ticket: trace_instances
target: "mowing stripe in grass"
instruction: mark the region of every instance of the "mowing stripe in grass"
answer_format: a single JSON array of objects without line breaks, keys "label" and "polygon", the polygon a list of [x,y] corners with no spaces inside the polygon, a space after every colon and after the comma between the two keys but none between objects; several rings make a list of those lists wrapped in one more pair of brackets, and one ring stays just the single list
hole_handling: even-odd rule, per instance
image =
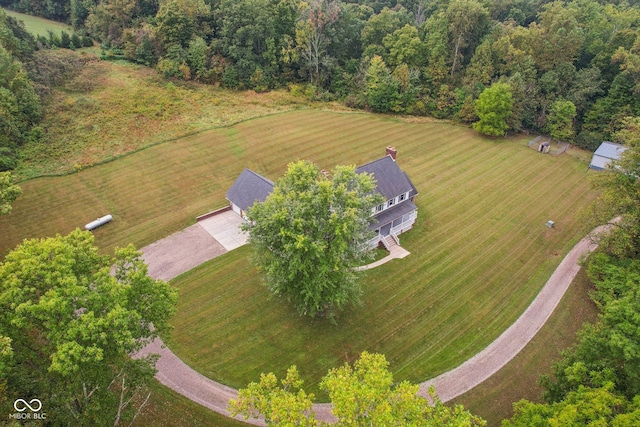
[{"label": "mowing stripe in grass", "polygon": [[[192,223],[195,216],[224,204],[224,193],[245,166],[276,180],[290,162],[304,157],[327,169],[337,164],[362,164],[381,157],[387,144],[397,146],[399,166],[407,172],[418,189],[418,219],[413,230],[401,236],[401,242],[413,255],[384,265],[364,275],[362,305],[348,309],[335,325],[325,321],[302,318],[284,301],[270,297],[247,258],[251,249],[243,246],[173,280],[180,291],[178,313],[172,321],[176,331],[168,344],[179,357],[203,374],[238,388],[258,379],[261,372],[273,371],[282,375],[291,364],[297,364],[309,390],[318,393],[318,380],[331,368],[355,359],[363,349],[385,353],[398,380],[420,381],[455,366],[493,340],[524,310],[543,284],[566,247],[582,233],[574,215],[578,209],[594,200],[583,172],[584,165],[574,159],[545,157],[515,142],[487,140],[464,128],[435,123],[411,124],[364,114],[341,114],[313,111],[298,111],[260,119],[158,146],[122,159],[63,178],[37,180],[24,183],[25,194],[16,204],[14,214],[0,219],[0,229],[8,229],[11,241],[24,237],[26,231],[42,236],[88,220],[85,205],[103,214],[105,209],[116,213],[114,222],[95,233],[102,250],[132,241],[139,247]],[[543,226],[547,219],[556,219],[558,226],[552,231]]]}]

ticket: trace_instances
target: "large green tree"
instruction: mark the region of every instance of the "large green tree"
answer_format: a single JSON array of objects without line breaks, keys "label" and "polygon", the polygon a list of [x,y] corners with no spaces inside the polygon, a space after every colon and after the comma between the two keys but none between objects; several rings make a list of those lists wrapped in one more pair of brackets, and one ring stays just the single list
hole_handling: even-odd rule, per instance
[{"label": "large green tree", "polygon": [[[165,282],[149,278],[145,264],[132,246],[116,250],[113,257],[99,255],[91,232],[76,230],[67,235],[39,240],[27,240],[7,255],[0,267],[0,333],[4,348],[9,337],[12,356],[5,368],[7,395],[17,398],[38,398],[46,405],[47,421],[55,425],[118,425],[119,421],[131,415],[138,393],[154,374],[155,355],[134,360],[130,356],[158,335],[169,331],[168,319],[175,311],[177,292]],[[8,354],[5,347],[1,353]]]},{"label": "large green tree", "polygon": [[365,75],[365,94],[368,106],[375,112],[388,112],[396,109],[400,98],[400,82],[391,74],[382,57],[375,55],[371,60]]},{"label": "large green tree", "polygon": [[302,62],[302,67],[307,69],[309,73],[310,83],[318,85],[321,80],[320,76],[322,68],[328,65],[329,61],[327,54],[327,48],[329,41],[326,36],[327,30],[330,25],[337,20],[340,14],[340,7],[339,2],[332,0],[310,0],[302,15],[300,20],[296,26],[296,40]]},{"label": "large green tree", "polygon": [[488,11],[482,3],[475,0],[453,0],[449,4],[444,14],[449,25],[449,36],[453,50],[452,55],[452,63],[450,71],[452,78],[457,71],[457,68],[467,60],[471,55],[479,43],[489,27],[489,15]]},{"label": "large green tree", "polygon": [[249,210],[248,217],[249,221],[245,226],[255,253],[254,260],[264,276],[268,288],[275,294],[286,298],[294,304],[300,314],[314,316],[326,314],[330,316],[350,303],[357,301],[361,292],[357,281],[359,274],[353,268],[363,263],[371,253],[365,243],[369,236],[368,227],[373,206],[380,202],[381,198],[374,190],[375,186],[372,176],[356,173],[354,167],[337,166],[328,177],[310,162],[300,161],[289,165],[287,173],[277,182],[273,191],[264,202],[256,204]]},{"label": "large green tree", "polygon": [[[432,404],[417,395],[419,387],[406,381],[395,383],[385,356],[364,351],[353,366],[346,364],[339,368],[332,369],[321,382],[321,388],[328,393],[332,404],[332,412],[337,418],[336,427],[379,426],[396,427],[415,426],[413,427],[480,426],[485,425],[485,421],[468,412],[460,405],[451,408],[444,405],[431,389]],[[288,371],[280,387],[274,374],[263,374],[259,383],[252,383],[245,389],[240,390],[238,399],[230,401],[230,410],[233,415],[241,414],[248,418],[262,415],[269,426],[285,425],[292,426],[318,426],[327,424],[316,420],[312,405],[313,395],[302,391],[302,382],[299,378],[297,369],[294,365]]]},{"label": "large green tree", "polygon": [[480,133],[490,136],[503,136],[508,128],[508,120],[512,113],[513,103],[511,88],[508,84],[502,83],[496,83],[482,92],[476,102],[475,108],[479,121],[473,124],[473,128]]},{"label": "large green tree", "polygon": [[571,101],[559,99],[553,103],[547,117],[547,129],[551,138],[561,141],[568,141],[572,139],[574,135],[574,124],[573,124],[576,114],[576,107]]}]

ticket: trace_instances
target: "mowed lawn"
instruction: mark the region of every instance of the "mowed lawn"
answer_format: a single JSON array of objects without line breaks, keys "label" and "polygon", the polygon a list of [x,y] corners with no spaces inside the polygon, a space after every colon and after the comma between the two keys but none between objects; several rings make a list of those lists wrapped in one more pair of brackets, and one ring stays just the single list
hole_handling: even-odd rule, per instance
[{"label": "mowed lawn", "polygon": [[[471,130],[441,123],[408,123],[367,114],[345,114],[316,111],[298,111],[252,120],[227,128],[156,146],[118,160],[65,177],[42,178],[21,183],[25,194],[15,203],[13,214],[0,219],[2,254],[16,245],[22,238],[65,233],[107,212],[115,216],[112,223],[95,231],[97,242],[103,251],[131,242],[140,247],[194,222],[194,216],[225,205],[224,194],[244,166],[275,180],[283,174],[289,162],[305,158],[328,170],[337,164],[359,165],[381,157],[387,144],[397,147],[399,166],[409,174],[420,193],[416,200],[419,212],[415,229],[401,236],[401,244],[413,253],[406,259],[394,261],[365,274],[363,304],[345,312],[336,323],[302,318],[283,301],[271,298],[248,260],[249,246],[230,252],[172,281],[181,291],[170,347],[192,367],[212,378],[238,388],[258,379],[261,372],[283,373],[290,364],[297,365],[310,390],[317,392],[317,382],[329,369],[354,360],[364,350],[385,353],[397,380],[422,381],[458,365],[491,342],[524,311],[569,248],[583,235],[577,213],[594,200],[585,163],[568,156],[553,158],[526,148],[522,140],[484,140]],[[557,221],[554,230],[544,226],[548,219]]]}]

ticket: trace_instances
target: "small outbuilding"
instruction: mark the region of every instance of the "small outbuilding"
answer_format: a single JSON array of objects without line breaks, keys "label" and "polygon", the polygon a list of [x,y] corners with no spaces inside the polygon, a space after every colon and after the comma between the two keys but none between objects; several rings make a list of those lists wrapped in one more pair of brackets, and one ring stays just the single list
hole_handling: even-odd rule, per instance
[{"label": "small outbuilding", "polygon": [[598,171],[605,169],[608,164],[619,159],[624,151],[625,151],[629,148],[619,144],[605,141],[598,148],[594,153],[589,168]]}]

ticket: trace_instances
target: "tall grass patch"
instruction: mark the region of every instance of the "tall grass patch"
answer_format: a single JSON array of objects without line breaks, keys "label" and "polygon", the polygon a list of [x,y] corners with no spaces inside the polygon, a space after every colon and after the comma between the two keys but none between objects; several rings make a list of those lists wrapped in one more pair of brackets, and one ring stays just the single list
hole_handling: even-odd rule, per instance
[{"label": "tall grass patch", "polygon": [[152,69],[128,63],[100,61],[97,57],[85,54],[82,58],[94,58],[85,61],[74,77],[51,92],[44,102],[45,117],[41,125],[46,131],[42,141],[25,146],[21,153],[23,161],[13,175],[23,179],[48,174],[62,174],[113,159],[152,145],[172,140],[203,131],[230,125],[248,119],[290,110],[322,105],[337,109],[344,108],[334,104],[322,104],[293,96],[284,90],[260,94],[251,91],[234,92],[191,82],[168,82]]}]

